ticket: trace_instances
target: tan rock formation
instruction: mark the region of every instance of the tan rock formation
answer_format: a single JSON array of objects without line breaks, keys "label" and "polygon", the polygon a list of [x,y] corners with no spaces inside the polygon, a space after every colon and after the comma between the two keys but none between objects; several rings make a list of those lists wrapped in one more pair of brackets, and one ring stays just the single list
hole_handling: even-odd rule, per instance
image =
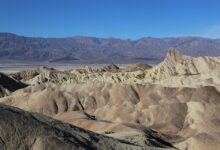
[{"label": "tan rock formation", "polygon": [[[0,104],[0,117],[1,115],[0,124],[0,144],[1,150],[16,150],[20,149],[47,150],[49,149],[54,150],[74,150],[103,149],[121,149],[130,150],[134,149],[141,150],[160,150],[156,144],[155,147],[145,146],[145,147],[122,141],[91,132],[87,130],[82,129],[75,126],[58,121],[47,117],[40,114],[34,113],[26,112],[22,110],[4,105]],[[167,146],[168,144],[164,146],[168,148],[166,149],[170,149],[173,147]],[[162,145],[165,143],[161,143]]]},{"label": "tan rock formation", "polygon": [[[198,88],[170,88],[157,85],[138,85],[102,84],[78,84],[76,85],[64,85],[60,86],[52,85],[44,85],[31,86],[14,92],[11,96],[3,98],[0,100],[6,104],[18,107],[22,109],[41,113],[90,130],[101,133],[108,133],[112,136],[126,139],[129,134],[134,136],[145,137],[145,132],[148,127],[156,131],[166,140],[172,143],[177,147],[183,149],[187,148],[190,149],[205,149],[202,147],[218,147],[220,137],[218,133],[220,129],[219,126],[219,121],[220,96],[219,87],[210,87],[210,86]],[[203,139],[208,136],[213,141],[204,145]],[[142,142],[133,140],[139,144]]]}]

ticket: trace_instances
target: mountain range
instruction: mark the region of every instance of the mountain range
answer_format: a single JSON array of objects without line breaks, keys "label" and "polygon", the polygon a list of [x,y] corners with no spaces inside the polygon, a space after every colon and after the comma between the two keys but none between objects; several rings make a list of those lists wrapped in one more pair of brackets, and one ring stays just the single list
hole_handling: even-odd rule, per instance
[{"label": "mountain range", "polygon": [[178,49],[182,53],[194,56],[203,56],[207,55],[212,56],[220,55],[220,39],[212,39],[200,37],[179,37],[159,38],[147,37],[136,40],[125,39],[125,40],[113,38],[106,38],[86,37],[78,36],[62,38],[52,38],[30,37],[20,36],[15,34],[9,33],[0,33],[0,62],[31,62],[29,61],[38,62],[63,63],[108,63],[132,63],[136,62],[157,63],[161,61],[166,53],[167,49],[172,48]]}]

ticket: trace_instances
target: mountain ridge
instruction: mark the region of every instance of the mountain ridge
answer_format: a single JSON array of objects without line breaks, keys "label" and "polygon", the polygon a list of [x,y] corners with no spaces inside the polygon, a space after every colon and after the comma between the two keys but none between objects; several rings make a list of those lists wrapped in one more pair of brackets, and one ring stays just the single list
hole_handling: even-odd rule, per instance
[{"label": "mountain ridge", "polygon": [[[170,48],[175,48],[185,54],[195,56],[203,56],[207,55],[212,56],[220,55],[220,39],[212,39],[201,37],[193,37],[189,36],[181,37],[171,37],[159,38],[147,37],[141,38],[137,40],[112,38],[103,38],[91,37],[77,36],[61,38],[52,38],[34,37],[30,37],[22,36],[10,33],[0,33],[0,56],[1,62],[9,61],[13,61],[17,62],[22,61],[31,62],[29,61],[40,62],[47,62],[70,63],[77,63],[81,64],[86,63],[132,63],[139,62],[154,63],[159,63],[163,58],[166,53],[166,50]],[[63,59],[68,57],[69,58],[75,58],[73,59]]]},{"label": "mountain ridge", "polygon": [[3,35],[7,35],[23,37],[28,38],[33,38],[50,39],[55,39],[72,38],[89,38],[106,39],[112,39],[121,40],[134,41],[138,41],[138,40],[151,38],[154,39],[165,39],[182,38],[198,38],[205,39],[216,40],[220,40],[220,38],[212,38],[200,36],[195,36],[191,35],[187,36],[166,36],[162,37],[146,36],[134,39],[128,38],[130,37],[126,38],[122,38],[112,37],[111,36],[107,37],[89,36],[80,35],[66,36],[57,37],[59,36],[52,37],[42,36],[31,36],[19,34],[14,33],[10,32],[0,32],[0,36]]}]

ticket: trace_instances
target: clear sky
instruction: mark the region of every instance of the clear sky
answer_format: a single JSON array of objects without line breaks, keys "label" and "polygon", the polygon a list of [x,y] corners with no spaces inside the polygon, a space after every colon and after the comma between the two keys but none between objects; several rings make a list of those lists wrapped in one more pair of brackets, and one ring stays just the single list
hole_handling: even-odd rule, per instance
[{"label": "clear sky", "polygon": [[82,36],[109,37],[113,37],[127,39],[127,38],[136,39],[149,36],[156,37],[185,36],[202,36],[214,38],[220,38],[220,0],[0,0],[0,32],[9,32],[21,35],[31,36],[52,37],[61,37],[81,35]]}]

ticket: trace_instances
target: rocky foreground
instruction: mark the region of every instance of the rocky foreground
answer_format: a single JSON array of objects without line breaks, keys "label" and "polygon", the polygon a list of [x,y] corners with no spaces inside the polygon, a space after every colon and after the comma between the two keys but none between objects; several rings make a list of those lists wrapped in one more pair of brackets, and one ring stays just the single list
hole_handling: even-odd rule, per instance
[{"label": "rocky foreground", "polygon": [[[220,85],[220,57],[200,57],[196,58],[184,55],[174,49],[170,49],[164,61],[153,67],[142,63],[130,65],[125,68],[120,68],[113,64],[102,68],[96,68],[86,67],[81,69],[69,70],[62,72],[51,68],[43,67],[35,70],[27,71],[23,71],[9,75],[4,81],[10,80],[10,85],[21,85],[16,87],[5,94],[1,94],[0,118],[0,140],[5,149],[25,149],[23,142],[24,140],[28,149],[45,149],[47,144],[53,149],[74,149],[78,148],[87,149],[155,149],[160,148],[164,149],[203,150],[217,150],[220,145]],[[2,89],[8,89],[2,82]],[[19,136],[12,136],[15,130]],[[29,113],[24,111],[37,112],[35,113]],[[26,111],[14,108],[17,107]],[[35,138],[31,138],[33,134]],[[60,120],[61,122],[52,119]]]},{"label": "rocky foreground", "polygon": [[[1,128],[0,133],[0,146],[2,150],[18,149],[22,149],[43,150],[64,150],[92,149],[122,149],[129,150],[133,149],[142,150],[158,150],[161,148],[155,148],[147,146],[143,147],[143,146],[136,145],[122,140],[118,140],[88,131],[69,124],[66,124],[60,121],[52,119],[37,113],[26,112],[22,110],[5,105],[0,104],[0,116],[1,114],[0,125]],[[151,136],[155,141],[155,147],[160,144],[168,148],[173,149],[170,144],[163,141],[155,136]]]}]

